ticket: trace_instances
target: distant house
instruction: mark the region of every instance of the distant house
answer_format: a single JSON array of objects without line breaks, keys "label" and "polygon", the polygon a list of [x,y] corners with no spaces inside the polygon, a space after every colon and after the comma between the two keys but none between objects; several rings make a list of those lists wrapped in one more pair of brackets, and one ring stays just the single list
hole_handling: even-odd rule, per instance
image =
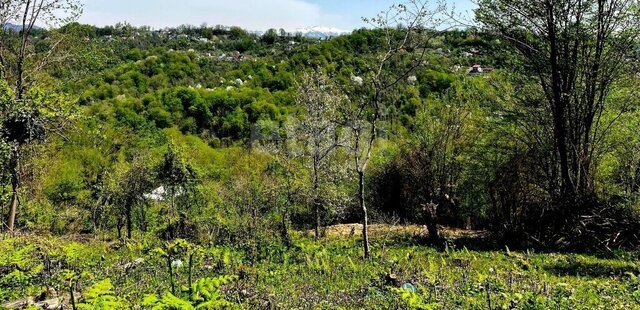
[{"label": "distant house", "polygon": [[239,62],[249,60],[250,57],[239,52],[240,51],[234,51],[232,55],[230,60]]},{"label": "distant house", "polygon": [[468,72],[470,74],[481,74],[483,73],[483,69],[481,65],[477,64],[471,67]]},{"label": "distant house", "polygon": [[483,66],[479,64],[475,64],[468,70],[468,74],[471,75],[478,75],[488,73],[493,71],[493,68],[491,68],[483,67]]}]

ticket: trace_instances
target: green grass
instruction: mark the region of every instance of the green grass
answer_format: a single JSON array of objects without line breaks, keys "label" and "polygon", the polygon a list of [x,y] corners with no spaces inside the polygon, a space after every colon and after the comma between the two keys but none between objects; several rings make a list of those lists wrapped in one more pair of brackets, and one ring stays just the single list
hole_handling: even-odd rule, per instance
[{"label": "green grass", "polygon": [[[229,276],[230,284],[223,285],[220,294],[240,308],[331,309],[384,309],[407,308],[436,309],[491,309],[514,309],[640,309],[640,266],[634,253],[621,253],[609,258],[578,254],[550,254],[503,251],[476,251],[448,248],[439,250],[407,241],[388,239],[373,243],[374,258],[362,260],[358,238],[346,238],[316,241],[299,235],[295,240],[296,247],[288,250],[278,245],[261,248],[254,257],[237,248],[219,247],[198,248],[196,252],[176,249],[171,259],[182,259],[184,264],[174,269],[178,296],[188,300],[188,253],[194,253],[192,283],[199,279]],[[58,293],[68,291],[69,283],[77,283],[75,290],[81,293],[102,288],[110,298],[117,297],[117,301],[102,307],[94,306],[90,309],[126,308],[141,304],[149,294],[159,297],[171,290],[166,259],[157,249],[162,243],[153,239],[124,244],[89,240],[80,242],[54,237],[5,237],[0,242],[0,303],[28,296],[37,296],[47,287],[54,287]],[[398,288],[406,282],[418,287],[416,292]],[[130,264],[138,259],[139,264]]]}]

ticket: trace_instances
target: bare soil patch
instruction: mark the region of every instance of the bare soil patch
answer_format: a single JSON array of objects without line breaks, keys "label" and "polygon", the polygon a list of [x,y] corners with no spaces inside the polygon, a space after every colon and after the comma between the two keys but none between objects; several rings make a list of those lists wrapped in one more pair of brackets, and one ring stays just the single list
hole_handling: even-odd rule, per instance
[{"label": "bare soil patch", "polygon": [[[428,233],[426,227],[421,225],[401,225],[379,224],[371,224],[368,228],[368,232],[371,237],[427,237]],[[322,229],[326,237],[333,238],[358,237],[362,235],[362,224],[353,223],[351,224],[341,224],[324,227]],[[446,227],[440,227],[440,232],[444,238],[464,238],[485,237],[489,233],[479,230],[467,230],[458,228]],[[314,230],[307,230],[305,233],[313,236]]]}]

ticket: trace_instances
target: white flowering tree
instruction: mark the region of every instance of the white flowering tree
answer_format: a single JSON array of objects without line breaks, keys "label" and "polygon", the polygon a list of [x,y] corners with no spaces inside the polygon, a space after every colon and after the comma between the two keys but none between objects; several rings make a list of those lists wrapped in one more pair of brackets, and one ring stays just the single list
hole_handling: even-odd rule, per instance
[{"label": "white flowering tree", "polygon": [[322,199],[322,194],[320,193],[322,174],[321,170],[324,163],[340,144],[338,107],[345,104],[347,97],[319,68],[318,70],[304,74],[299,82],[296,103],[304,109],[301,117],[293,127],[292,134],[296,143],[300,146],[303,156],[307,158],[312,172],[312,195],[311,199],[315,215],[315,237],[320,238]]}]

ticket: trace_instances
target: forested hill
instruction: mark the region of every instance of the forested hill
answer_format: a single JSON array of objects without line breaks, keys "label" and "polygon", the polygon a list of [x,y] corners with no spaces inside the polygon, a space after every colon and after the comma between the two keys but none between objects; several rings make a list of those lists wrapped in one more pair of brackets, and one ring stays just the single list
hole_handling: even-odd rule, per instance
[{"label": "forested hill", "polygon": [[[215,27],[186,27],[158,30],[131,27],[125,24],[102,28],[73,23],[56,30],[33,29],[33,44],[43,50],[60,37],[70,53],[64,53],[44,71],[38,85],[44,91],[63,95],[70,104],[65,113],[55,115],[65,119],[39,143],[24,149],[32,170],[22,182],[29,196],[17,219],[18,226],[50,230],[58,233],[123,227],[132,220],[130,212],[141,212],[149,202],[144,196],[165,184],[157,175],[157,167],[168,153],[180,158],[179,162],[193,169],[191,177],[205,193],[201,207],[190,207],[188,212],[207,213],[206,205],[218,210],[218,203],[233,203],[222,196],[235,195],[215,187],[243,178],[265,177],[262,172],[274,158],[268,154],[276,136],[294,138],[289,130],[293,119],[305,118],[307,111],[299,95],[301,79],[310,72],[328,76],[346,94],[364,101],[372,100],[369,81],[375,63],[385,48],[384,30],[363,30],[325,40],[310,39],[300,35],[292,36],[273,30],[259,36],[237,28]],[[485,130],[497,107],[494,99],[505,85],[497,78],[508,61],[499,40],[474,29],[433,33],[434,39],[419,52],[427,52],[420,69],[407,75],[390,94],[378,129],[381,139],[374,153],[376,181],[366,185],[373,188],[387,182],[387,165],[395,165],[400,153],[413,148],[413,133],[420,132],[427,114],[436,116],[458,107],[479,112],[471,118],[473,131]],[[336,207],[322,207],[321,225],[345,221],[358,221],[357,206],[348,198],[354,186],[348,181],[351,168],[348,150],[339,148],[330,161],[341,164],[325,169],[342,170],[331,191]],[[462,224],[472,215],[478,225],[488,224],[486,216],[475,211],[487,206],[488,198],[468,204],[458,197],[456,208],[442,213],[449,224]],[[376,191],[374,214],[400,214],[407,221],[418,221],[408,200],[397,211],[391,202],[398,193],[392,188]],[[302,208],[304,201],[297,201],[295,226],[300,228],[312,225],[313,209]],[[117,185],[132,182],[130,173],[144,173],[139,187],[129,194]],[[295,161],[302,179],[307,178],[304,145],[298,145],[301,149]],[[482,74],[469,72],[476,63],[496,71]],[[397,61],[408,62],[416,49],[401,51]],[[129,230],[152,229],[143,223],[130,223]],[[200,218],[194,214],[186,217],[197,223]],[[466,152],[476,152],[470,144],[464,146]],[[130,206],[123,206],[119,199],[129,199]],[[277,210],[267,207],[264,211],[270,214]],[[159,230],[167,224],[156,223]],[[331,121],[341,121],[336,114]],[[257,148],[260,152],[243,151]],[[41,168],[39,162],[50,163]],[[6,196],[4,206],[12,197]]]},{"label": "forested hill", "polygon": [[[178,127],[184,133],[201,134],[206,131],[212,137],[225,140],[225,145],[248,138],[251,127],[262,121],[283,122],[290,113],[295,111],[296,79],[307,70],[320,68],[336,79],[344,82],[365,73],[367,60],[380,52],[382,45],[380,33],[372,30],[362,30],[326,41],[318,41],[297,37],[281,36],[271,31],[259,37],[235,28],[231,29],[189,28],[158,31],[139,29],[88,29],[90,39],[98,42],[99,48],[106,47],[120,60],[117,64],[105,65],[105,69],[78,84],[70,85],[68,90],[78,94],[82,105],[106,104],[115,105],[121,113],[130,109],[146,121],[153,121],[158,128]],[[492,56],[499,47],[492,38],[480,39],[475,30],[444,33],[441,43],[434,47],[428,67],[416,74],[417,81],[411,86],[420,94],[414,98],[403,98],[397,102],[395,115],[406,128],[411,126],[409,118],[413,117],[417,108],[416,101],[434,94],[442,94],[456,81],[465,76],[472,65],[499,66],[504,61]],[[138,127],[134,120],[118,119]]]},{"label": "forested hill", "polygon": [[[383,71],[375,72],[391,41],[402,39],[402,30],[363,29],[322,41],[271,30],[259,36],[234,27],[184,27],[154,30],[121,24],[103,28],[73,23],[55,30],[33,29],[32,44],[43,51],[61,37],[69,52],[41,72],[39,89],[63,96],[70,105],[59,128],[45,134],[43,142],[26,147],[24,171],[25,207],[17,218],[18,226],[62,233],[116,228],[121,236],[123,229],[174,233],[177,218],[148,223],[151,191],[172,187],[161,169],[183,170],[182,182],[192,182],[194,193],[180,209],[180,229],[220,225],[198,214],[222,214],[221,203],[237,213],[235,196],[249,195],[245,184],[272,178],[273,186],[285,186],[276,180],[294,171],[299,197],[287,197],[292,224],[297,228],[318,227],[334,223],[360,221],[357,200],[350,199],[358,190],[358,183],[351,182],[360,169],[351,163],[352,149],[344,147],[331,148],[327,158],[313,158],[332,140],[312,135],[335,135],[336,147],[365,134],[357,130],[376,124],[371,168],[366,170],[363,184],[374,221],[396,216],[404,222],[445,224],[460,227],[502,230],[509,208],[523,197],[503,195],[522,181],[548,191],[555,185],[543,181],[549,167],[530,167],[543,150],[529,148],[544,141],[544,122],[536,119],[542,106],[534,90],[536,70],[527,64],[502,39],[477,29],[443,31],[419,30],[428,41],[392,51],[395,58],[384,59]],[[614,144],[597,164],[604,165],[596,177],[605,196],[628,197],[624,164],[617,158],[626,152]],[[336,123],[335,132],[300,132],[309,122]],[[342,96],[355,103],[382,102],[381,110],[340,104]],[[437,218],[429,220],[421,208],[427,201],[439,206]],[[268,168],[284,159],[287,174],[271,176]],[[280,214],[279,206],[264,205],[262,220]],[[337,93],[307,89],[303,83],[309,74],[317,89],[335,88]],[[546,233],[515,222],[508,229],[534,229],[533,234]],[[615,127],[615,135],[633,129],[625,123]],[[601,115],[603,121],[616,116],[616,108]],[[394,87],[379,93],[380,84],[392,81]],[[314,100],[331,101],[330,107],[313,105]],[[419,56],[421,60],[415,68],[405,71]],[[280,154],[283,142],[287,146],[287,155]],[[260,188],[260,199],[270,200]],[[241,220],[230,222],[242,228]],[[132,188],[120,187],[135,182]],[[537,195],[535,189],[525,195]],[[7,194],[4,205],[12,198]]]}]

